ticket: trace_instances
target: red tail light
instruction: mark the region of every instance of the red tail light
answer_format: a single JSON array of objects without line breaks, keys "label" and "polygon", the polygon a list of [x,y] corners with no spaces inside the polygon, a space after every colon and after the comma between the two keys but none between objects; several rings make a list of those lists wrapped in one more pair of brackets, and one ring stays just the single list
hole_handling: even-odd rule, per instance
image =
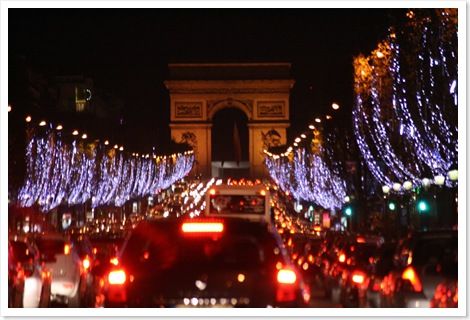
[{"label": "red tail light", "polygon": [[110,259],[110,263],[113,265],[117,266],[119,263],[119,261],[117,257],[112,257],[114,258]]},{"label": "red tail light", "polygon": [[108,276],[108,283],[112,285],[123,285],[126,281],[127,276],[126,275],[125,271],[121,269],[117,269],[119,270],[114,270],[109,273]]},{"label": "red tail light", "polygon": [[297,284],[296,286],[297,276],[293,270],[283,268],[283,269],[278,270],[277,275],[277,279],[278,285],[276,293],[276,301],[282,303],[296,301],[296,296]]},{"label": "red tail light", "polygon": [[66,255],[70,254],[70,249],[71,249],[69,244],[65,244],[64,247],[64,255]]},{"label": "red tail light", "polygon": [[83,267],[85,271],[89,271],[88,270],[90,267],[91,263],[89,258],[87,257],[85,257],[82,262]]},{"label": "red tail light", "polygon": [[108,275],[108,282],[110,285],[107,291],[107,300],[112,303],[124,303],[127,299],[127,295],[126,288],[125,284],[127,280],[126,272],[122,269],[117,269],[112,271]]},{"label": "red tail light", "polygon": [[224,228],[224,227],[223,223],[219,222],[187,222],[182,224],[182,231],[185,233],[219,233],[223,232]]},{"label": "red tail light", "polygon": [[343,252],[342,254],[340,254],[338,258],[339,262],[344,263],[346,260],[346,256]]},{"label": "red tail light", "polygon": [[352,275],[352,281],[357,284],[361,285],[365,283],[366,279],[366,274],[360,271],[354,271]]},{"label": "red tail light", "polygon": [[277,279],[278,283],[285,284],[294,284],[296,281],[296,275],[294,271],[289,269],[280,269],[277,274]]},{"label": "red tail light", "polygon": [[417,274],[415,270],[412,266],[408,266],[403,272],[402,275],[402,279],[407,280],[409,280],[415,292],[421,292],[422,290],[422,285],[418,275]]}]

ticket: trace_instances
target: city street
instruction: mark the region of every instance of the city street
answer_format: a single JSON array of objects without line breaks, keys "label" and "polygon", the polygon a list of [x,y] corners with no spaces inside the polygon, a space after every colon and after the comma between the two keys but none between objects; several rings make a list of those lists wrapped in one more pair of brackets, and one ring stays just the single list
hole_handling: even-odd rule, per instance
[{"label": "city street", "polygon": [[464,251],[466,197],[459,196],[458,137],[465,136],[466,128],[458,128],[459,79],[467,74],[458,68],[458,42],[466,44],[458,30],[458,9],[465,11],[465,3],[443,8],[379,8],[187,9],[143,8],[128,9],[58,8],[22,8],[8,10],[8,67],[8,103],[0,115],[7,117],[8,141],[3,141],[8,177],[8,211],[2,223],[8,267],[8,314],[36,308],[41,316],[52,315],[60,308],[96,308],[97,315],[118,314],[116,308],[321,308],[329,309],[406,308],[404,315],[419,315],[414,308],[440,308],[438,315],[459,315],[465,311],[464,260],[458,253]]}]

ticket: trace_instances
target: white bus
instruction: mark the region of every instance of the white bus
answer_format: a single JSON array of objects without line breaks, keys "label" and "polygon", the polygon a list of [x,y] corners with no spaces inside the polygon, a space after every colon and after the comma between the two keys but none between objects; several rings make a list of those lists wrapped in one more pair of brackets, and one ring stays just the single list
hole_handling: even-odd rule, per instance
[{"label": "white bus", "polygon": [[269,191],[264,184],[252,185],[230,185],[224,184],[222,185],[214,186],[209,189],[206,194],[206,204],[205,213],[207,216],[222,217],[238,217],[252,220],[272,222],[271,213],[270,196]]}]

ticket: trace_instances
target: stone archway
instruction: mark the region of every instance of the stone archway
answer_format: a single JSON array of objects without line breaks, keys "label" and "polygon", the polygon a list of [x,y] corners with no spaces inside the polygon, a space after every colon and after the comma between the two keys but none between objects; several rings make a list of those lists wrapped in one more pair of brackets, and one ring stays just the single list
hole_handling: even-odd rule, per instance
[{"label": "stone archway", "polygon": [[231,64],[169,64],[170,79],[164,82],[170,93],[171,121],[170,125],[172,138],[178,142],[183,142],[185,138],[192,137],[190,143],[195,151],[197,164],[192,173],[212,176],[212,121],[217,112],[224,109],[233,108],[240,109],[248,118],[248,148],[249,158],[248,165],[251,178],[268,176],[263,163],[264,159],[263,148],[273,143],[280,144],[286,144],[286,130],[289,125],[289,96],[294,82],[290,77],[291,64],[287,63],[235,63]]},{"label": "stone archway", "polygon": [[235,100],[232,98],[229,98],[218,101],[211,101],[208,106],[207,115],[208,120],[211,121],[217,112],[223,109],[231,108],[235,108],[241,110],[247,117],[249,121],[252,120],[252,106],[249,101],[242,102],[244,101]]}]

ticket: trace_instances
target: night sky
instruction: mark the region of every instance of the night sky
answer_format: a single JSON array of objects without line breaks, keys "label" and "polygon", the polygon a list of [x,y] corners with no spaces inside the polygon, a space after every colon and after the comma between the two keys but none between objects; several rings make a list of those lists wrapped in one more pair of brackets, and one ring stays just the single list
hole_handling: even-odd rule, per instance
[{"label": "night sky", "polygon": [[95,87],[123,100],[125,107],[124,119],[127,135],[140,138],[143,143],[169,140],[169,95],[162,82],[168,77],[167,63],[172,62],[291,62],[293,66],[292,75],[296,82],[291,97],[291,127],[288,132],[290,138],[301,132],[315,115],[324,114],[334,100],[341,104],[343,117],[348,120],[353,101],[352,90],[352,58],[359,53],[369,53],[386,34],[388,26],[404,13],[400,9],[167,9],[9,9],[9,53],[10,73],[15,71],[15,58],[23,55],[36,71],[47,76],[80,74],[93,78]]}]

